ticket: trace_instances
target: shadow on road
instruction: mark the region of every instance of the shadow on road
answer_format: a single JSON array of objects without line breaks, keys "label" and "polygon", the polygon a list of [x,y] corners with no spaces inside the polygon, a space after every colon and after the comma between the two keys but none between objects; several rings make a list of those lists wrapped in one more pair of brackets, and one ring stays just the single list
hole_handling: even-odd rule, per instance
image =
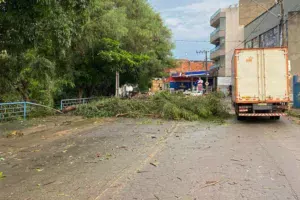
[{"label": "shadow on road", "polygon": [[268,117],[246,117],[242,120],[239,121],[237,120],[236,119],[237,123],[244,124],[276,124],[285,123],[281,120],[283,119],[277,120],[272,120]]}]

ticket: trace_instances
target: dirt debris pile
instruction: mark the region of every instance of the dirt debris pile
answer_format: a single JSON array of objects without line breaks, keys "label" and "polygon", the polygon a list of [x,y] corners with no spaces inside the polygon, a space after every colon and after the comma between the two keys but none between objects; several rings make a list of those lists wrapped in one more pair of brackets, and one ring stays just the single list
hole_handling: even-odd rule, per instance
[{"label": "dirt debris pile", "polygon": [[198,97],[186,96],[182,94],[171,94],[166,92],[162,92],[144,99],[124,99],[114,98],[104,99],[88,104],[78,106],[74,112],[77,115],[84,116],[89,118],[98,117],[129,117],[134,118],[147,117],[151,117],[175,120],[183,120],[194,121],[204,119],[209,119],[214,118],[223,119],[229,116],[228,109],[222,102],[223,98],[219,93],[214,93],[204,96]]}]

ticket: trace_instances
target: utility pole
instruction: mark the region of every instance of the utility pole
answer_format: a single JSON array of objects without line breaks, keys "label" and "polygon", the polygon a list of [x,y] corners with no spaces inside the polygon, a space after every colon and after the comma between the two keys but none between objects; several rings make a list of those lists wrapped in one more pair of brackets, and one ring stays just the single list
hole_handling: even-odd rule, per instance
[{"label": "utility pole", "polygon": [[[188,66],[189,70],[188,68],[189,72],[191,72],[191,63],[188,57],[188,55],[186,52],[186,58],[188,61],[189,68]],[[191,79],[191,91],[193,91],[193,76]]]},{"label": "utility pole", "polygon": [[208,88],[209,84],[208,79],[208,53],[211,51],[203,50],[199,50],[201,51],[196,51],[197,54],[203,54],[204,52],[205,56],[205,63],[206,75],[206,79],[205,86],[206,92],[208,92]]},{"label": "utility pole", "polygon": [[286,28],[285,30],[284,16],[285,12],[284,14],[284,5],[283,1],[285,0],[280,0],[280,3],[279,1],[281,8],[281,14],[280,18],[281,16],[280,25],[281,29],[282,43],[281,45],[282,47],[285,46],[285,32]]},{"label": "utility pole", "polygon": [[116,80],[115,85],[116,83],[115,89],[116,89],[115,93],[115,97],[119,97],[119,71],[116,71]]}]

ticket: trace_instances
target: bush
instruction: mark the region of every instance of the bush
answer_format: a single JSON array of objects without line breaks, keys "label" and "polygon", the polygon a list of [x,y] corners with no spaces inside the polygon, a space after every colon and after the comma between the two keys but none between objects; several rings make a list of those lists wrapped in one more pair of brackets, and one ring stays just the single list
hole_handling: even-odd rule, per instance
[{"label": "bush", "polygon": [[77,106],[75,114],[91,118],[92,117],[110,117],[121,116],[138,118],[148,116],[158,117],[166,119],[177,120],[184,120],[193,121],[202,119],[225,118],[229,116],[226,106],[222,104],[222,97],[217,93],[213,93],[205,96],[197,97],[184,96],[183,94],[171,94],[166,92],[162,92],[145,99],[124,99],[126,100],[115,98],[103,99],[99,101]]}]

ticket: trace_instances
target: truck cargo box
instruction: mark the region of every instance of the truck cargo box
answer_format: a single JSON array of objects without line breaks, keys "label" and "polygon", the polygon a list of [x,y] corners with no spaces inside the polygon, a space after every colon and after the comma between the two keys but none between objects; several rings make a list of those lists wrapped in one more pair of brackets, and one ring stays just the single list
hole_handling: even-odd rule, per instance
[{"label": "truck cargo box", "polygon": [[284,111],[286,111],[288,103],[290,102],[290,80],[288,62],[287,48],[258,48],[256,49],[236,49],[233,59],[232,76],[232,101],[238,116],[269,116],[278,118],[278,116],[284,115]]}]

